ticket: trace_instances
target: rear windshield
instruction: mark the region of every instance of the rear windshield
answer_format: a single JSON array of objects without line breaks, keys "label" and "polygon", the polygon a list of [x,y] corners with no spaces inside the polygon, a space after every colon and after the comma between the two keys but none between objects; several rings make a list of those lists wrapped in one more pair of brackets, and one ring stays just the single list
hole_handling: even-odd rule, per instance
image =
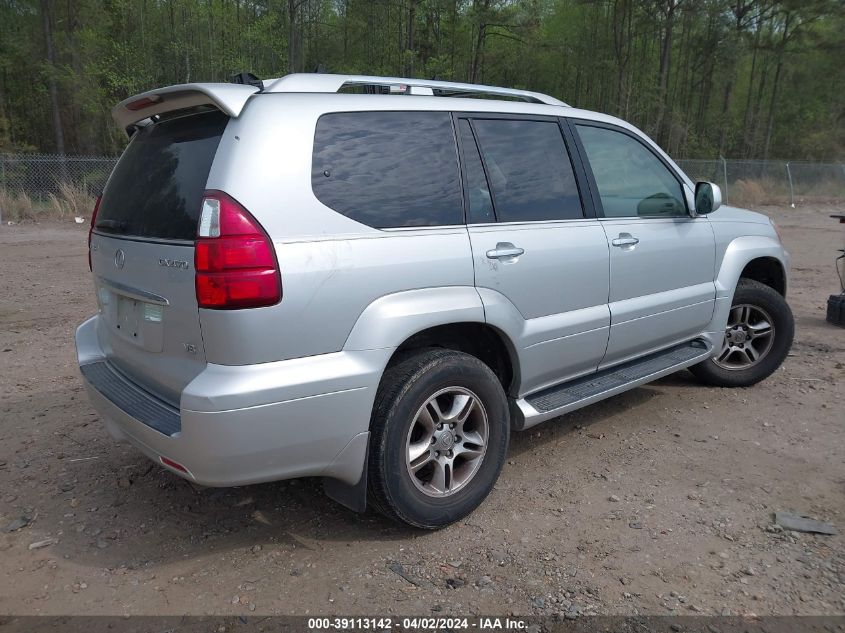
[{"label": "rear windshield", "polygon": [[136,132],[113,172],[104,191],[96,221],[96,230],[110,234],[179,240],[194,240],[203,196],[212,162],[228,119],[226,115],[216,111],[207,113],[184,116],[150,125]]}]

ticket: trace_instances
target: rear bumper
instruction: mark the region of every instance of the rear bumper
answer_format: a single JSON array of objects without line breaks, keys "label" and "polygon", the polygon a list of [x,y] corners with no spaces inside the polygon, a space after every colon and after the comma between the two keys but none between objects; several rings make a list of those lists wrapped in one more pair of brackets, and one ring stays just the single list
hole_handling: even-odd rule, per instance
[{"label": "rear bumper", "polygon": [[[83,379],[93,406],[102,415],[109,433],[117,440],[127,442],[177,474],[207,486],[230,486],[306,476],[326,476],[353,484],[360,478],[366,454],[370,414],[377,385],[391,351],[387,349],[337,353],[249,366],[209,365],[184,389],[178,411],[178,426],[151,423],[148,412],[164,405],[152,394],[139,390],[146,402],[137,402],[139,388],[115,370],[110,378],[125,381],[123,393],[132,392],[135,404],[128,404],[126,398],[116,397],[115,384],[106,385],[96,372],[83,371]],[[79,366],[103,363],[101,370],[109,366],[96,338],[96,316],[82,323],[75,334]],[[186,474],[161,461],[161,457],[185,466]]]}]

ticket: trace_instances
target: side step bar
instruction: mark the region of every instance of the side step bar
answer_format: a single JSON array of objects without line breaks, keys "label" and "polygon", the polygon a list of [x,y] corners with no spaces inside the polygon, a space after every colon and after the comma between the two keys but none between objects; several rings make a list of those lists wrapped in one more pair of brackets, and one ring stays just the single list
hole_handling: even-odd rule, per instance
[{"label": "side step bar", "polygon": [[706,359],[712,354],[712,348],[705,340],[697,339],[641,358],[536,392],[514,402],[511,410],[515,428],[523,429],[591,404],[670,374]]}]

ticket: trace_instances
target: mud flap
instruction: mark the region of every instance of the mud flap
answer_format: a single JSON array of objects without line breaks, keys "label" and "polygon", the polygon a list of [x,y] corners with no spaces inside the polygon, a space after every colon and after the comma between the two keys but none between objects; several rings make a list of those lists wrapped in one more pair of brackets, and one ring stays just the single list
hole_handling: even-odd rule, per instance
[{"label": "mud flap", "polygon": [[354,484],[350,484],[339,479],[333,478],[323,478],[323,484],[324,492],[328,497],[349,509],[356,512],[362,513],[366,510],[367,490],[367,483],[369,443],[367,441],[367,446],[364,457],[362,471],[358,482]]}]

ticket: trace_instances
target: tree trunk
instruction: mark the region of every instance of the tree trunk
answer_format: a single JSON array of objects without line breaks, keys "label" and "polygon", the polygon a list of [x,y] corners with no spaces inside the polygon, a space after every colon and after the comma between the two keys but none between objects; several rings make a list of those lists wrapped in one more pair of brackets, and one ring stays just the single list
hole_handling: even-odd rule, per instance
[{"label": "tree trunk", "polygon": [[773,86],[771,96],[768,119],[766,137],[764,146],[763,159],[768,159],[771,144],[777,99],[779,88],[779,83],[783,62],[783,51],[780,51],[778,57],[775,73],[773,80]]},{"label": "tree trunk", "polygon": [[300,71],[300,66],[298,53],[299,49],[299,32],[297,26],[297,17],[299,0],[288,0],[288,24],[289,28],[288,41],[288,64],[290,73],[295,73]]},{"label": "tree trunk", "polygon": [[770,102],[766,136],[764,147],[763,158],[768,160],[775,116],[775,111],[779,89],[779,85],[785,52],[789,39],[793,33],[790,30],[790,26],[792,15],[787,13],[784,20],[781,42],[777,50],[777,61]]},{"label": "tree trunk", "polygon": [[766,56],[763,61],[763,67],[755,101],[753,119],[753,125],[749,155],[754,157],[757,153],[763,116],[763,104],[767,86],[770,62]]},{"label": "tree trunk", "polygon": [[406,53],[405,76],[412,77],[415,69],[414,59],[415,49],[415,28],[417,5],[418,0],[409,0],[408,20],[406,44]]},{"label": "tree trunk", "polygon": [[751,150],[752,125],[751,124],[751,109],[755,76],[757,69],[757,64],[761,29],[759,24],[758,26],[753,47],[752,60],[748,83],[748,89],[743,120],[743,155],[749,158]]},{"label": "tree trunk", "polygon": [[348,57],[349,27],[349,0],[344,0],[343,7],[343,57],[345,61]]},{"label": "tree trunk", "polygon": [[665,126],[668,92],[668,82],[671,59],[671,52],[675,13],[680,2],[679,0],[666,0],[664,33],[661,43],[658,90],[658,105],[655,126],[655,136],[662,145],[665,141],[664,126]]},{"label": "tree trunk", "polygon": [[481,2],[474,0],[473,4],[475,11],[478,24],[475,43],[473,49],[473,55],[471,63],[470,76],[470,83],[477,83],[481,70],[484,44],[486,37],[488,11],[491,0],[484,0]]},{"label": "tree trunk", "polygon": [[617,68],[616,93],[616,113],[621,116],[624,109],[623,104],[625,100],[625,77],[631,52],[630,23],[630,16],[629,9],[631,5],[629,0],[615,0],[612,7],[612,29],[614,50]]},{"label": "tree trunk", "polygon": [[451,9],[451,37],[449,38],[450,46],[450,68],[451,76],[454,78],[455,73],[456,47],[458,24],[458,8],[459,0],[454,0]]},{"label": "tree trunk", "polygon": [[48,65],[48,87],[54,132],[55,151],[63,157],[65,153],[65,142],[59,104],[55,65],[55,57],[51,26],[51,5],[50,0],[41,0],[40,4]]}]

